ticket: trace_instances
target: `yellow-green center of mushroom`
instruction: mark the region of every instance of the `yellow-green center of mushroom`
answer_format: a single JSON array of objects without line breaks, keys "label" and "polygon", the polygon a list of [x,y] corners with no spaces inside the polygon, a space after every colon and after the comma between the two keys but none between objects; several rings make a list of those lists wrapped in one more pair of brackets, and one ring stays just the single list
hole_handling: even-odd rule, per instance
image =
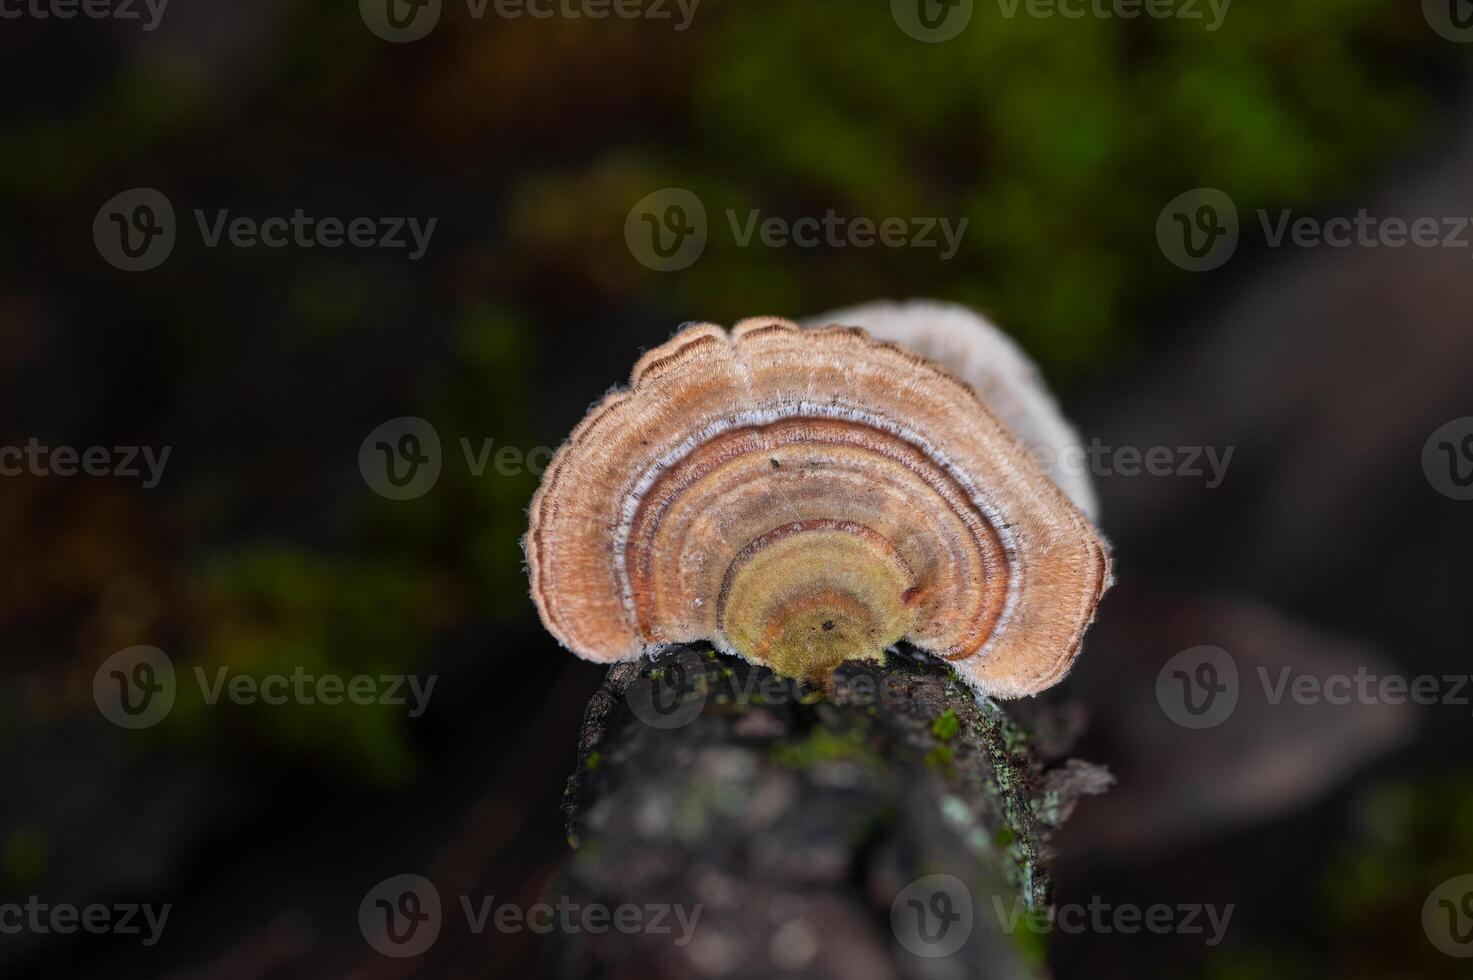
[{"label": "yellow-green center of mushroom", "polygon": [[864,527],[840,522],[811,522],[779,528],[743,548],[728,573],[720,612],[722,631],[739,653],[791,677],[819,681],[848,659],[880,659],[885,649],[905,636],[914,627],[914,594],[911,572],[889,543]]}]

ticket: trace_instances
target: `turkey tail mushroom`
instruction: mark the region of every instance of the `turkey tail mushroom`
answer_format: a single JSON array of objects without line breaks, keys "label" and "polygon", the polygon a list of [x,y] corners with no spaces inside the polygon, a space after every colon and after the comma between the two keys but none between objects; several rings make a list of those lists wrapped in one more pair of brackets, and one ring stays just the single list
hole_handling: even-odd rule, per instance
[{"label": "turkey tail mushroom", "polygon": [[710,324],[690,326],[637,362],[629,386],[597,404],[556,454],[533,501],[525,544],[533,599],[546,627],[563,645],[584,658],[604,662],[632,659],[663,644],[703,641],[793,677],[819,681],[845,660],[875,658],[901,640],[946,659],[977,691],[1000,697],[1031,696],[1067,674],[1110,577],[1108,547],[1082,512],[976,389],[929,359],[849,325],[805,330],[783,319],[744,320],[729,332]]}]

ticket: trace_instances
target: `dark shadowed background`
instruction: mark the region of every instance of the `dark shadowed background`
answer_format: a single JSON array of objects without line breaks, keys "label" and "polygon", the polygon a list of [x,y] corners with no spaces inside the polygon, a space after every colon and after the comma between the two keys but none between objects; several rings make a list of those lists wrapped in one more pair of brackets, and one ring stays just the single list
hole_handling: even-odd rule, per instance
[{"label": "dark shadowed background", "polygon": [[[559,804],[583,707],[604,672],[557,649],[527,599],[519,539],[541,466],[588,406],[684,321],[809,315],[869,299],[935,297],[984,309],[1036,357],[1089,444],[1119,576],[1071,680],[1048,695],[1084,732],[1074,753],[1112,768],[1120,786],[1076,812],[1054,863],[1060,903],[1232,905],[1227,939],[1055,928],[1041,945],[1056,977],[1469,977],[1468,918],[1423,917],[1434,889],[1473,870],[1473,691],[1467,630],[1473,542],[1473,88],[1473,10],[1465,0],[1013,4],[1008,0],[599,2],[293,2],[0,0],[0,449],[0,584],[0,904],[170,906],[157,936],[0,926],[0,972],[19,977],[538,977],[554,937],[447,926],[423,957],[389,959],[364,941],[358,907],[378,881],[407,872],[526,907],[548,893],[568,852]],[[210,697],[217,678],[433,676],[426,703],[357,705]],[[1205,646],[1224,650],[1237,676],[1232,714],[1207,728],[1178,723],[1171,659]],[[401,492],[385,479],[373,432],[399,447],[405,417],[421,418],[438,439],[439,478]],[[119,718],[113,671],[134,682],[173,668],[172,707]],[[1291,693],[1298,678],[1373,678],[1347,698]],[[1378,681],[1427,675],[1435,704],[1399,703]],[[1141,458],[1169,448],[1171,465],[1148,473]]]}]

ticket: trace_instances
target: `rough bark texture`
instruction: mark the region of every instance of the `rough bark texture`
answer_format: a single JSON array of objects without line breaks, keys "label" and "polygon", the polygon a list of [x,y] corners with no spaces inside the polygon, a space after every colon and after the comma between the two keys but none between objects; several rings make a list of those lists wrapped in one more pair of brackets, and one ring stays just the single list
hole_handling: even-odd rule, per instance
[{"label": "rough bark texture", "polygon": [[[588,708],[565,804],[573,855],[561,890],[576,902],[681,907],[695,927],[683,930],[672,913],[669,934],[652,929],[564,937],[556,953],[558,972],[567,977],[828,977],[856,980],[908,977],[1032,977],[1040,975],[1041,939],[1027,928],[1027,914],[1046,909],[1051,898],[1043,863],[1047,839],[1083,794],[1102,792],[1111,781],[1105,770],[1074,761],[1049,769],[1026,733],[995,702],[977,700],[945,664],[921,655],[892,651],[886,663],[848,663],[824,691],[803,688],[758,667],[699,648],[677,648],[655,659],[615,666]],[[1057,730],[1057,719],[1030,707],[1038,732]]]}]

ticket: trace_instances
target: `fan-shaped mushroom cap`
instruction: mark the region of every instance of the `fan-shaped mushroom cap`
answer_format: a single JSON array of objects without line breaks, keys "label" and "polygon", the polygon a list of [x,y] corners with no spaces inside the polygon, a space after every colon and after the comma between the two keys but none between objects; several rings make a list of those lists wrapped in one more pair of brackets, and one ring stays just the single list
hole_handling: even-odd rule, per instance
[{"label": "fan-shaped mushroom cap", "polygon": [[533,598],[547,627],[567,648],[592,661],[632,659],[654,645],[702,640],[793,676],[820,678],[845,659],[875,657],[902,638],[949,660],[980,691],[1006,697],[1037,693],[1066,674],[1110,576],[1106,546],[1088,521],[970,387],[929,360],[850,327],[801,330],[791,322],[769,318],[743,321],[729,333],[709,323],[688,327],[635,364],[629,389],[611,394],[591,410],[556,455],[532,504],[526,548]]}]

